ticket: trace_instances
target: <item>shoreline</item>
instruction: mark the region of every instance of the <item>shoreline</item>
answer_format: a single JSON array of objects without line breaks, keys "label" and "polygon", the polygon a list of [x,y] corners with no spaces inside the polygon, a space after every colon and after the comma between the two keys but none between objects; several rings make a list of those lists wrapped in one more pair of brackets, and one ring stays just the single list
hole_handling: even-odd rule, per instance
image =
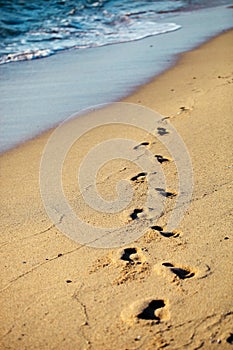
[{"label": "shoreline", "polygon": [[[136,348],[140,346],[144,349],[181,348],[230,349],[232,340],[232,267],[230,263],[232,254],[232,243],[230,219],[232,176],[232,98],[232,34],[231,30],[182,55],[175,66],[164,72],[123,100],[130,103],[137,103],[157,111],[167,118],[167,127],[174,126],[184,141],[193,164],[194,180],[194,190],[190,206],[176,232],[166,232],[166,221],[176,197],[166,198],[166,211],[160,221],[153,223],[144,234],[134,242],[118,249],[96,249],[78,244],[62,234],[46,214],[41,198],[39,183],[39,170],[41,158],[50,131],[20,146],[1,155],[1,176],[5,185],[1,188],[2,216],[1,258],[3,267],[1,288],[2,320],[0,329],[2,348],[42,349],[119,349]],[[75,145],[64,164],[64,191],[75,212],[93,225],[104,227],[116,223],[126,223],[137,209],[149,214],[145,204],[146,182],[142,174],[133,184],[135,196],[126,211],[114,216],[93,211],[81,200],[76,171],[89,150],[97,143],[113,137],[133,138],[139,144],[146,142],[149,151],[162,157],[169,157],[165,149],[159,145],[156,135],[149,135],[137,130],[112,125],[101,132],[97,129],[87,134]],[[100,168],[98,190],[108,200],[114,200],[116,195],[113,190],[120,179],[125,178],[131,181],[139,172],[138,167],[120,160]],[[177,190],[177,172],[172,161],[160,165],[166,175],[167,189]],[[86,119],[82,116],[79,123]]]},{"label": "shoreline", "polygon": [[[134,98],[136,101],[136,96],[140,96],[140,92],[144,90],[144,88],[148,88],[156,81],[163,78],[163,76],[166,76],[167,72],[171,71],[177,67],[183,65],[186,60],[186,56],[188,56],[194,52],[201,50],[208,46],[217,39],[225,35],[227,35],[233,32],[233,29],[228,29],[219,34],[208,39],[204,42],[200,44],[198,44],[190,50],[181,53],[176,55],[173,62],[170,66],[159,73],[157,75],[153,76],[147,80],[144,84],[137,86],[130,91],[126,96],[119,100],[123,102],[126,101],[131,102]],[[153,108],[154,107],[147,106],[153,109]],[[138,102],[142,104],[142,101]]]},{"label": "shoreline", "polygon": [[[233,31],[233,29],[227,29],[206,40],[204,43],[198,44],[191,49],[187,51],[179,53],[175,55],[171,64],[163,70],[157,74],[147,79],[143,84],[137,85],[127,92],[124,97],[123,97],[118,100],[106,103],[110,105],[118,102],[122,102],[130,100],[133,95],[138,93],[145,86],[149,85],[172,69],[182,61],[183,56],[187,54],[200,48],[200,49],[207,44],[211,43],[214,40],[223,35]],[[61,124],[66,120],[59,122],[54,126],[46,130],[41,132],[35,136],[33,136],[24,141],[22,141],[14,146],[8,149],[1,151],[0,149],[0,157],[5,154],[13,151],[25,145],[29,142],[32,142],[37,139],[47,137],[46,135],[52,134],[54,130]],[[80,113],[86,115],[85,109],[82,110],[78,111],[78,115]],[[65,119],[67,120],[77,113],[76,112]]]},{"label": "shoreline", "polygon": [[[222,32],[232,27],[231,22],[231,9],[221,6],[216,8],[212,8],[208,11],[200,10],[189,13],[178,14],[171,16],[170,20],[181,25],[181,29],[176,31],[146,38],[141,40],[115,45],[111,45],[83,50],[73,50],[65,52],[39,60],[12,63],[0,66],[1,80],[0,84],[1,104],[1,139],[0,148],[2,152],[20,143],[56,126],[68,117],[74,113],[94,105],[118,101],[170,67],[176,62],[177,58],[182,52],[186,52]],[[166,19],[161,19],[161,23],[166,22]],[[213,15],[215,19],[214,25],[212,19]],[[192,26],[188,25],[191,20]]]},{"label": "shoreline", "polygon": [[232,27],[231,29],[224,30],[224,31],[214,36],[207,39],[203,42],[199,44],[198,44],[191,49],[187,51],[181,52],[174,56],[174,60],[168,68],[166,68],[160,72],[156,75],[150,78],[144,83],[140,85],[133,88],[127,95],[123,97],[120,101],[126,101],[131,100],[131,97],[139,93],[146,86],[148,86],[158,79],[177,66],[181,64],[185,56],[190,53],[199,49],[201,49],[206,46],[204,45],[209,45],[211,42],[224,35],[233,31]]},{"label": "shoreline", "polygon": [[[147,79],[143,84],[137,85],[129,90],[125,96],[115,101],[107,102],[105,103],[110,105],[119,102],[130,101],[132,96],[133,96],[146,86],[149,85],[175,67],[179,65],[185,55],[202,47],[209,44],[214,40],[223,35],[233,31],[233,29],[227,29],[222,32],[208,39],[204,42],[198,44],[191,49],[174,55],[172,63],[163,70],[157,74]],[[86,115],[85,108],[67,117],[64,121],[58,122],[56,126],[52,126],[46,130],[41,132],[35,136],[33,136],[24,141],[22,141],[14,146],[8,149],[1,151],[0,149],[0,157],[5,154],[13,151],[39,138],[48,137],[45,135],[49,135],[61,124],[72,117],[74,115],[78,113]],[[90,108],[88,106],[87,110]],[[114,44],[117,45],[119,44]]]}]

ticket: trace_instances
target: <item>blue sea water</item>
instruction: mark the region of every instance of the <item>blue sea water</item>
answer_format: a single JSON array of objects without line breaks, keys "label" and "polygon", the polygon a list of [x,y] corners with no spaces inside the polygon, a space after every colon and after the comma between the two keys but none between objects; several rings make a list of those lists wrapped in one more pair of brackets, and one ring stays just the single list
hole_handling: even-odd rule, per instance
[{"label": "blue sea water", "polygon": [[[106,0],[34,0],[0,0],[0,64],[23,60],[29,60],[37,58],[42,58],[54,54],[59,51],[72,48],[86,48],[136,40],[153,35],[165,33],[179,29],[179,25],[169,20],[169,15],[178,11],[184,11],[228,3],[227,1],[203,0],[180,0],[166,1],[136,0],[132,1]],[[167,21],[160,23],[161,16],[167,18]]]},{"label": "blue sea water", "polygon": [[191,49],[216,35],[233,27],[233,16],[232,1],[198,0],[149,1],[129,0],[118,1],[34,0],[0,0],[0,153],[6,151],[52,127],[54,127],[74,113],[97,104],[109,103],[121,99],[136,88],[172,65],[179,54]]}]

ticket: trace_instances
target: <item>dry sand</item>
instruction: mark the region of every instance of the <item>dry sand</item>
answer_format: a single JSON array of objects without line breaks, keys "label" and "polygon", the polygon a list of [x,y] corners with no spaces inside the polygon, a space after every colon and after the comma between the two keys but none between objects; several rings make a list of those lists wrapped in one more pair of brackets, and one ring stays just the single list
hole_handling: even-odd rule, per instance
[{"label": "dry sand", "polygon": [[[1,276],[1,349],[167,349],[231,349],[233,345],[232,312],[232,251],[231,218],[233,166],[232,153],[232,67],[233,51],[231,30],[181,57],[175,66],[146,85],[125,100],[152,108],[168,118],[166,123],[173,125],[184,140],[192,161],[194,176],[194,187],[192,201],[176,232],[166,232],[166,221],[177,197],[166,198],[166,210],[162,218],[149,227],[140,239],[121,248],[103,249],[81,246],[61,233],[47,216],[40,196],[39,181],[39,171],[40,161],[49,132],[1,156]],[[129,223],[133,210],[142,208],[146,213],[145,200],[147,189],[147,178],[142,176],[134,181],[130,179],[140,172],[136,165],[122,160],[114,161],[101,168],[98,177],[98,190],[108,201],[116,197],[113,187],[119,179],[125,178],[132,182],[135,194],[131,204],[122,213],[103,215],[88,207],[81,199],[75,176],[83,158],[95,143],[118,136],[135,139],[137,143],[150,142],[144,146],[154,154],[169,157],[154,135],[147,135],[140,130],[112,126],[97,129],[83,136],[74,146],[68,156],[63,171],[64,190],[75,212],[94,226],[106,227]],[[166,175],[169,189],[177,191],[177,173],[172,160],[162,163],[155,159]],[[79,120],[85,123],[85,116]]]}]

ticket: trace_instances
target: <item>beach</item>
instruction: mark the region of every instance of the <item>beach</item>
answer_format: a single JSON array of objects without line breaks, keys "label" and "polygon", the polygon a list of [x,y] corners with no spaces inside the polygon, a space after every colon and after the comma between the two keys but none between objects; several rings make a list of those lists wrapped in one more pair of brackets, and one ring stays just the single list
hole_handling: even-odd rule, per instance
[{"label": "beach", "polygon": [[[149,208],[144,204],[147,190],[146,174],[137,177],[141,172],[136,165],[119,158],[109,165],[105,164],[98,173],[98,191],[108,200],[116,199],[115,187],[120,178],[131,180],[135,194],[132,201],[125,211],[106,215],[91,208],[81,198],[81,192],[76,183],[76,172],[86,154],[95,144],[114,137],[123,138],[133,138],[140,148],[146,148],[155,155],[155,159],[166,175],[167,187],[157,191],[166,197],[165,209],[162,216],[145,230],[136,240],[115,248],[98,248],[85,244],[81,245],[63,234],[46,213],[40,191],[40,165],[45,146],[53,129],[1,155],[1,233],[1,262],[2,266],[1,293],[1,349],[120,349],[231,349],[233,341],[232,328],[232,239],[231,233],[232,203],[232,82],[232,39],[233,31],[228,31],[189,52],[182,54],[175,65],[135,91],[121,102],[143,106],[159,113],[166,121],[167,129],[174,127],[184,142],[192,163],[193,177],[193,190],[191,202],[176,230],[166,232],[166,223],[179,190],[177,183],[178,174],[171,156],[158,143],[156,135],[149,135],[139,129],[112,124],[86,133],[71,150],[63,170],[64,191],[75,212],[92,225],[98,227],[105,227],[129,224],[141,212],[148,214]],[[80,122],[85,126],[85,115],[80,117]]]}]

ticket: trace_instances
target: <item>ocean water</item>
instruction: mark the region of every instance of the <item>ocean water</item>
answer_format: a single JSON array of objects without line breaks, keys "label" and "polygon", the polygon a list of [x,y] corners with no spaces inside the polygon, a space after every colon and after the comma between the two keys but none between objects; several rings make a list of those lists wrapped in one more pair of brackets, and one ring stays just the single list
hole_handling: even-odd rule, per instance
[{"label": "ocean water", "polygon": [[[146,0],[142,1],[138,0],[130,1],[108,0],[84,0],[80,1],[74,0],[34,0],[30,1],[26,0],[0,0],[0,64],[8,63],[14,61],[28,60],[46,57],[60,51],[72,48],[80,49],[136,40],[144,38],[148,36],[165,33],[179,29],[179,25],[169,20],[169,15],[176,12],[191,10],[227,3],[227,1],[203,0],[204,1],[196,0],[156,1]],[[160,23],[161,16],[167,18],[167,22]]]},{"label": "ocean water", "polygon": [[217,6],[215,1],[114,1],[83,1],[33,0],[29,1],[17,0],[0,0],[1,35],[0,46],[0,132],[0,152],[6,151],[52,127],[54,127],[74,113],[94,105],[116,101],[130,93],[136,88],[172,65],[179,54],[191,49],[212,37],[233,27],[233,16],[232,1],[217,1]]}]

